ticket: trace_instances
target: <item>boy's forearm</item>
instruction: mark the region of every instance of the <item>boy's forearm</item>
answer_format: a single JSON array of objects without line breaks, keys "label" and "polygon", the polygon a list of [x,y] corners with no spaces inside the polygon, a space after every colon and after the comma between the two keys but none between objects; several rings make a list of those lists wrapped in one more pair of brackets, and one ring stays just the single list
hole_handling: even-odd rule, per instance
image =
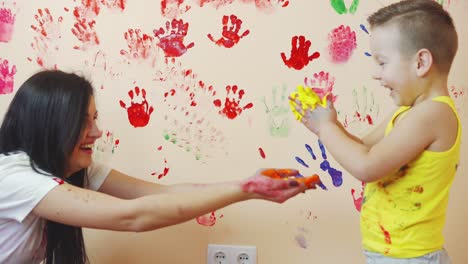
[{"label": "boy's forearm", "polygon": [[349,133],[339,124],[327,123],[320,127],[319,137],[321,141],[339,164],[356,178],[362,181],[367,181],[365,171],[366,160],[369,149],[364,145],[360,139]]}]

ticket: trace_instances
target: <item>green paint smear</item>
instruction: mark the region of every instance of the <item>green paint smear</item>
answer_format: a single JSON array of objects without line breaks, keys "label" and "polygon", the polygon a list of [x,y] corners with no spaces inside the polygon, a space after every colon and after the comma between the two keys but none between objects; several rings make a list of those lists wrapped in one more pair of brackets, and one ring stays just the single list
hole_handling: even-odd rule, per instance
[{"label": "green paint smear", "polygon": [[359,0],[354,0],[351,5],[348,11],[345,5],[344,0],[330,0],[330,2],[332,6],[338,14],[345,14],[349,12],[349,13],[354,14],[357,10],[359,4]]}]

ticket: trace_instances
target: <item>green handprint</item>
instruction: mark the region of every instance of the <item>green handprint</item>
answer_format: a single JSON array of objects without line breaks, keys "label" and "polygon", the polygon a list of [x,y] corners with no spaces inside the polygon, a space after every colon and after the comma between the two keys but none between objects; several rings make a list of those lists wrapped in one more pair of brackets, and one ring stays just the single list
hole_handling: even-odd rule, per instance
[{"label": "green handprint", "polygon": [[265,106],[265,111],[267,115],[267,119],[270,132],[270,135],[274,137],[286,137],[289,135],[290,127],[290,120],[289,105],[286,91],[287,87],[284,83],[281,89],[281,93],[278,100],[279,87],[274,87],[272,90],[272,94],[271,105],[267,105],[265,96],[261,99]]},{"label": "green handprint", "polygon": [[359,131],[361,129],[361,124],[364,123],[367,125],[374,125],[379,113],[379,105],[375,101],[374,93],[372,92],[369,93],[365,85],[360,92],[355,89],[352,91],[353,97],[353,115],[345,115],[344,126],[348,128],[352,125],[356,125]]},{"label": "green handprint", "polygon": [[330,2],[332,6],[338,14],[345,14],[349,11],[350,14],[354,14],[356,11],[359,4],[359,0],[353,0],[348,10],[345,5],[344,0],[330,0]]}]

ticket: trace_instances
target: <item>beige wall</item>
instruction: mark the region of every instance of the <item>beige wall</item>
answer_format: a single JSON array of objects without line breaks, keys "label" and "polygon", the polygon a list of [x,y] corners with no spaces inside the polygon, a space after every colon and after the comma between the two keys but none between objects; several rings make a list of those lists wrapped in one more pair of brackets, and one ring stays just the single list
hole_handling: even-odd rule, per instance
[{"label": "beige wall", "polygon": [[[368,14],[390,1],[361,1],[356,13],[338,15],[327,1],[290,0],[288,7],[276,6],[267,13],[252,4],[239,1],[216,8],[209,3],[201,7],[194,1],[186,1],[191,9],[177,16],[190,24],[184,43],[194,42],[195,46],[168,66],[160,49],[153,64],[144,59],[126,60],[119,51],[128,47],[123,34],[128,28],[139,28],[152,36],[153,29],[161,27],[170,18],[161,16],[160,1],[129,0],[124,11],[102,7],[99,15],[86,14],[96,21],[95,28],[101,44],[84,46],[80,51],[71,47],[81,44],[70,30],[75,22],[72,11],[81,1],[33,1],[19,0],[15,5],[5,1],[17,14],[13,39],[7,43],[0,43],[0,57],[17,66],[15,91],[28,76],[41,68],[26,57],[44,56],[48,66],[56,64],[61,69],[81,72],[93,80],[103,130],[114,134],[100,143],[96,158],[109,163],[117,169],[141,179],[166,184],[185,182],[214,182],[247,177],[261,167],[295,167],[305,174],[319,173],[329,190],[309,192],[281,205],[257,201],[244,202],[216,211],[217,222],[210,227],[198,224],[195,220],[173,227],[141,234],[86,230],[86,244],[93,264],[148,263],[205,264],[207,243],[257,245],[259,264],[295,263],[364,263],[360,245],[359,218],[350,193],[353,188],[360,192],[360,183],[343,170],[343,185],[334,188],[329,176],[318,167],[321,160],[316,138],[292,118],[292,114],[278,115],[275,120],[289,119],[289,132],[283,137],[271,135],[262,97],[271,106],[273,88],[285,86],[288,94],[307,77],[321,71],[329,72],[335,79],[334,92],[339,96],[336,104],[342,119],[358,110],[353,102],[353,90],[358,94],[360,111],[364,108],[363,97],[368,99],[369,112],[377,124],[394,107],[379,84],[371,79],[372,59],[363,55],[368,49],[368,35],[359,28]],[[465,240],[468,234],[468,199],[466,194],[468,154],[464,150],[458,173],[452,189],[446,228],[446,246],[455,264],[465,263],[468,256]],[[459,34],[459,50],[448,85],[466,92],[457,101],[463,121],[467,123],[466,91],[468,87],[467,66],[467,1],[443,1],[455,19]],[[194,87],[191,79],[169,74],[172,69],[192,69],[199,79],[215,87],[217,93],[214,97],[198,89],[193,89],[200,101],[190,112],[206,118],[203,125],[183,126],[194,119],[173,110],[169,105],[187,106],[186,94],[179,89],[176,97],[165,100],[164,94],[175,83]],[[334,28],[344,24],[356,32],[357,47],[349,61],[341,64],[332,63],[327,55],[327,34]],[[146,88],[148,102],[155,108],[146,127],[136,128],[130,125],[124,109],[119,106],[119,99],[129,105],[128,91],[136,86]],[[321,57],[299,70],[288,69],[282,62],[280,53],[284,51],[289,59],[293,35],[303,35],[312,42],[311,51],[320,51]],[[255,107],[243,111],[239,117],[230,120],[218,114],[212,103],[214,99],[225,97],[225,86],[236,84],[246,92],[241,104],[252,102]],[[217,46],[206,37],[209,32],[217,39],[221,33],[221,17],[235,13],[243,22],[241,32],[248,28],[251,32],[230,49]],[[39,24],[34,18],[38,8],[49,8],[55,22],[60,15],[64,18],[57,28],[61,38],[53,34],[42,40],[48,46],[30,47],[37,34],[30,26]],[[177,132],[178,144],[185,139],[191,147],[190,151],[169,142],[163,136],[166,130]],[[349,127],[361,135],[374,126],[354,121]],[[4,112],[13,94],[0,95],[0,113]],[[319,158],[313,161],[304,146],[307,142]],[[296,162],[294,156],[299,156],[311,166],[307,169]],[[161,173],[165,166],[171,170],[161,180],[152,175]],[[169,77],[167,82],[154,81],[160,75]],[[278,95],[277,106],[289,107]],[[306,245],[304,249],[295,241],[302,237]],[[265,160],[258,154],[260,146],[266,152]],[[342,170],[329,154],[331,165]],[[116,138],[121,142],[115,147],[112,143]],[[195,159],[197,146],[201,159]],[[372,93],[375,97],[375,105],[370,102]],[[96,54],[104,55],[95,63]]]}]

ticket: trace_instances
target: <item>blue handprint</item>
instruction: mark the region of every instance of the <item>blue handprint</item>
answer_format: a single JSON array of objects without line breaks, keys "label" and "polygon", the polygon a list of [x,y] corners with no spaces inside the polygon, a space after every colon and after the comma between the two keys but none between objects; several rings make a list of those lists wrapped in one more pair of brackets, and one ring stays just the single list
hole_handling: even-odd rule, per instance
[{"label": "blue handprint", "polygon": [[[327,159],[326,151],[324,146],[320,140],[318,140],[318,144],[321,151],[321,155],[323,160],[320,165],[320,168],[324,171],[329,172],[327,173],[331,176],[333,185],[337,187],[341,186],[343,182],[342,175],[342,171],[340,171],[330,166],[330,164],[328,160]],[[313,150],[309,144],[305,144],[305,147],[312,157],[314,161],[315,160],[318,159],[317,158],[313,151]],[[304,166],[304,167],[309,168],[309,166],[304,160],[297,156],[295,158],[297,162]],[[322,183],[318,186],[327,191],[327,187]]]}]

